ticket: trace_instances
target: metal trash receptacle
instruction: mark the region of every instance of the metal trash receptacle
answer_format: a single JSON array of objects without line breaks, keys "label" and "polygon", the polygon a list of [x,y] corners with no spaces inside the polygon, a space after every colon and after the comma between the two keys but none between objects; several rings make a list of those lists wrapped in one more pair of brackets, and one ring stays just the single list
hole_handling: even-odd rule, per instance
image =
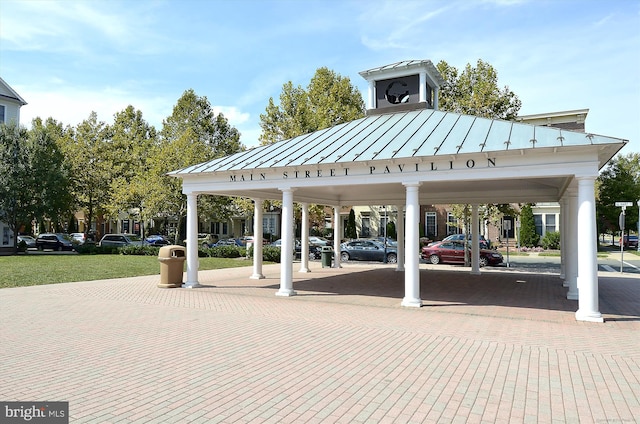
[{"label": "metal trash receptacle", "polygon": [[322,267],[325,268],[330,268],[332,265],[333,256],[334,252],[332,247],[330,246],[323,246],[321,249],[321,259]]},{"label": "metal trash receptacle", "polygon": [[177,245],[168,245],[160,248],[159,250],[158,259],[160,263],[160,282],[157,287],[164,288],[176,288],[181,286],[183,281],[184,263],[186,259],[185,251],[185,247]]}]

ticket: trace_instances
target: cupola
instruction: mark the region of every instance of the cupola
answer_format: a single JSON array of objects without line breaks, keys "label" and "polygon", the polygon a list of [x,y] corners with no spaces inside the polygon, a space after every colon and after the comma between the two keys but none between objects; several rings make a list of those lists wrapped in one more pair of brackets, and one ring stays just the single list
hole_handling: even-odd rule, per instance
[{"label": "cupola", "polygon": [[403,61],[364,71],[359,73],[368,83],[368,93],[366,101],[367,115],[398,112],[420,109],[438,109],[438,91],[445,81],[437,69],[430,60],[412,60]]}]

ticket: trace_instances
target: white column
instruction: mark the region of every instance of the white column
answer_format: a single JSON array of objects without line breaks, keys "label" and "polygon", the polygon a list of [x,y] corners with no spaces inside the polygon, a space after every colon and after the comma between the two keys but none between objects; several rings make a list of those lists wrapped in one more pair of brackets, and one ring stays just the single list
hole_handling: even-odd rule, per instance
[{"label": "white column", "polygon": [[282,237],[281,250],[281,271],[280,288],[276,295],[279,296],[294,296],[296,293],[293,289],[293,278],[292,274],[293,262],[294,241],[293,232],[294,217],[293,208],[293,189],[289,188],[282,188],[282,215],[281,233]]},{"label": "white column", "polygon": [[419,102],[426,102],[427,100],[426,95],[427,89],[426,72],[420,72],[419,77]]},{"label": "white column", "polygon": [[567,217],[567,206],[566,197],[564,197],[559,201],[560,207],[560,251],[561,257],[560,278],[563,282],[564,286],[564,281],[566,277],[566,255],[567,247],[566,249],[567,237],[566,231],[567,223],[566,219]]},{"label": "white column", "polygon": [[434,89],[433,108],[434,110],[438,110],[439,106],[438,100],[439,92],[439,88],[435,87]]},{"label": "white column", "polygon": [[181,286],[185,288],[193,288],[202,287],[198,281],[198,269],[199,265],[198,252],[198,233],[197,194],[191,193],[187,193],[187,245],[186,247],[187,281]]},{"label": "white column", "polygon": [[396,205],[397,213],[397,221],[396,225],[397,233],[397,264],[396,271],[405,271],[405,241],[404,214],[404,210],[403,205]]},{"label": "white column", "polygon": [[334,261],[333,268],[341,268],[340,253],[341,236],[342,232],[341,233],[340,216],[340,206],[334,206],[334,235],[333,233],[334,239]]},{"label": "white column", "polygon": [[471,244],[472,242],[471,255],[471,266],[472,264],[471,274],[476,275],[480,275],[479,258],[480,258],[479,251],[480,247],[479,238],[479,218],[478,205],[473,203],[472,208],[472,221],[471,225],[472,237]]},{"label": "white column", "polygon": [[410,183],[403,183],[406,187],[406,210],[405,263],[405,296],[402,301],[401,305],[409,307],[421,307],[422,303],[420,296],[420,281],[419,258],[419,223],[420,219],[419,214],[420,209],[419,204],[419,182],[414,182]]},{"label": "white column", "polygon": [[264,279],[265,277],[262,272],[263,258],[263,200],[255,197],[254,202],[253,245],[253,273],[250,278],[253,279]]},{"label": "white column", "polygon": [[597,244],[595,205],[595,177],[578,177],[578,184],[578,289],[579,293],[578,304],[578,310],[575,318],[580,321],[605,322],[599,310],[597,263]]},{"label": "white column", "polygon": [[568,288],[567,299],[572,300],[578,300],[577,272],[578,260],[577,234],[578,230],[577,215],[577,197],[573,188],[567,190],[567,235],[566,270],[565,283]]},{"label": "white column", "polygon": [[307,273],[310,272],[309,265],[309,203],[301,203],[302,213],[301,244],[301,266],[299,272]]},{"label": "white column", "polygon": [[365,107],[368,109],[374,109],[376,106],[376,96],[375,81],[369,81],[368,88],[367,106]]}]

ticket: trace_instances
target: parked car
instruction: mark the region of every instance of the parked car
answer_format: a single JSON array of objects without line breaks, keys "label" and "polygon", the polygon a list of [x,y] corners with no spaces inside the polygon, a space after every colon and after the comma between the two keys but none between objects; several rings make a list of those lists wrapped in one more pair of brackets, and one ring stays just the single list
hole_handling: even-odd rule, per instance
[{"label": "parked car", "polygon": [[142,245],[143,243],[142,239],[138,236],[133,234],[107,234],[103,236],[98,245],[102,247],[109,246],[118,247],[122,247],[130,245]]},{"label": "parked car", "polygon": [[[465,247],[462,241],[444,241],[433,243],[422,248],[421,253],[421,258],[428,261],[433,264],[446,263],[458,264],[459,263],[465,264]],[[489,249],[480,249],[479,253],[480,257],[480,266],[485,266],[490,265],[495,266],[503,263],[503,257],[499,252]]]},{"label": "parked car", "polygon": [[[342,243],[340,246],[341,252],[341,261],[357,260],[368,261],[384,261],[385,257],[385,245],[375,240],[365,239],[361,239]],[[386,246],[386,261],[389,263],[397,263],[397,248],[394,246]]]},{"label": "parked car", "polygon": [[242,243],[237,239],[229,238],[227,239],[221,239],[219,240],[214,244],[211,246],[234,246],[243,247]]},{"label": "parked car", "polygon": [[81,245],[85,243],[87,239],[86,234],[82,233],[71,233],[70,235],[72,239],[72,242],[74,242],[77,244]]},{"label": "parked car", "polygon": [[[387,237],[386,240],[387,246],[397,246],[397,240]],[[384,236],[380,236],[374,239],[375,240],[384,244],[385,242],[385,238]]]},{"label": "parked car", "polygon": [[[462,234],[454,234],[449,236],[448,236],[441,241],[463,241],[466,235]],[[491,244],[487,241],[483,235],[479,235],[480,248],[483,249],[489,249]],[[472,240],[472,236],[470,233],[468,236],[468,240],[470,241]]]},{"label": "parked car", "polygon": [[638,236],[632,235],[624,235],[622,239],[621,238],[620,243],[624,245],[625,248],[638,248]]},{"label": "parked car", "polygon": [[67,235],[60,233],[44,233],[39,235],[36,239],[36,246],[38,250],[51,249],[59,251],[66,250],[72,251],[74,247],[72,243],[69,239]]},{"label": "parked car", "polygon": [[[309,246],[309,260],[321,259],[321,247],[311,244]],[[296,256],[301,256],[302,246],[301,240],[297,239],[296,238],[294,252]],[[277,247],[281,247],[282,242],[281,238],[269,244],[272,246]]]},{"label": "parked car", "polygon": [[20,243],[23,241],[25,242],[27,248],[36,248],[36,239],[30,236],[26,235],[18,235],[17,238],[17,242]]},{"label": "parked car", "polygon": [[314,236],[310,236],[309,239],[310,244],[318,246],[324,246],[329,245],[332,243],[330,241],[325,238],[321,237]]},{"label": "parked car", "polygon": [[144,242],[149,245],[154,246],[163,246],[171,244],[171,243],[167,238],[162,235],[151,235],[146,238]]}]

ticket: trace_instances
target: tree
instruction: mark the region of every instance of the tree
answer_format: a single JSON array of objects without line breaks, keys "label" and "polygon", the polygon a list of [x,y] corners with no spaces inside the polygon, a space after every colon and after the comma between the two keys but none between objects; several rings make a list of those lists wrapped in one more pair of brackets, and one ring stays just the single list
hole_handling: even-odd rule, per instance
[{"label": "tree", "polygon": [[96,215],[104,211],[108,204],[110,197],[110,189],[113,177],[113,163],[109,160],[111,156],[108,151],[110,137],[109,128],[103,121],[98,121],[96,112],[91,112],[89,118],[80,123],[75,130],[66,131],[59,141],[62,150],[65,156],[68,166],[71,171],[71,185],[73,194],[76,200],[77,206],[87,214],[87,226],[89,229]]},{"label": "tree", "polygon": [[517,96],[506,86],[501,89],[498,85],[498,73],[490,64],[478,59],[476,67],[466,64],[465,70],[461,73],[455,68],[442,61],[437,64],[437,68],[445,80],[445,84],[440,89],[438,99],[439,109],[452,112],[494,119],[515,120],[522,103]]},{"label": "tree", "polygon": [[[176,242],[184,237],[183,225],[186,215],[186,197],[182,192],[182,183],[180,179],[167,176],[168,172],[234,153],[243,149],[238,130],[229,125],[227,119],[221,114],[215,115],[207,98],[198,96],[193,90],[186,90],[174,106],[172,115],[163,121],[163,126],[158,142],[149,152],[149,171],[145,174],[144,185],[146,191],[143,201],[150,216],[178,217],[178,228],[182,234],[176,234]],[[201,195],[198,200],[200,217],[214,215],[221,219],[226,218],[231,212],[231,200],[225,197]]]},{"label": "tree", "polygon": [[32,171],[31,178],[28,183],[34,192],[35,204],[33,210],[33,218],[41,222],[47,219],[58,226],[72,217],[74,202],[70,187],[70,172],[66,164],[64,156],[57,142],[65,132],[61,124],[49,117],[44,124],[40,118],[35,118],[32,122],[32,127],[28,134],[32,152],[30,167]]},{"label": "tree", "polygon": [[7,224],[13,234],[13,241],[14,249],[17,249],[17,238],[19,227],[30,219],[33,204],[33,197],[29,185],[25,182],[30,180],[30,153],[28,149],[28,137],[26,129],[14,123],[0,125],[0,220]]},{"label": "tree", "polygon": [[0,125],[0,220],[6,223],[13,233],[15,247],[18,233],[24,228],[25,233],[31,231],[30,225],[34,218],[48,217],[58,224],[64,213],[68,212],[71,200],[68,191],[68,175],[63,165],[63,158],[55,142],[50,128],[45,127],[40,120],[34,120],[33,129],[29,131],[15,124]]},{"label": "tree", "polygon": [[351,209],[349,213],[348,219],[345,228],[345,237],[348,239],[356,239],[357,237],[356,224],[355,213],[353,209]]},{"label": "tree", "polygon": [[126,109],[116,114],[114,118],[114,123],[110,128],[111,137],[108,152],[109,160],[113,165],[113,179],[111,183],[111,195],[106,208],[113,217],[122,212],[126,212],[133,216],[137,216],[143,222],[149,218],[144,207],[144,199],[146,191],[146,174],[150,171],[147,158],[150,150],[156,143],[157,138],[155,128],[147,123],[144,119],[141,111],[135,109],[130,104]]},{"label": "tree", "polygon": [[263,145],[270,144],[354,120],[364,116],[364,102],[360,93],[351,83],[349,78],[341,76],[325,67],[317,69],[306,90],[299,86],[294,87],[291,81],[284,84],[280,99],[280,103],[277,107],[271,97],[265,113],[260,115],[262,133],[259,138]]},{"label": "tree", "polygon": [[530,204],[526,204],[522,206],[520,217],[520,237],[519,241],[521,246],[530,247],[536,247],[540,240],[540,238],[536,231],[535,223],[532,209]]},{"label": "tree", "polygon": [[638,209],[637,202],[640,198],[640,153],[630,153],[626,155],[618,155],[607,164],[600,174],[597,181],[597,200],[596,204],[598,225],[600,232],[608,231],[612,232],[619,231],[618,220],[621,208],[615,206],[615,202],[624,201],[633,202],[633,206],[626,209],[625,229],[630,230],[637,230],[638,220]]}]

